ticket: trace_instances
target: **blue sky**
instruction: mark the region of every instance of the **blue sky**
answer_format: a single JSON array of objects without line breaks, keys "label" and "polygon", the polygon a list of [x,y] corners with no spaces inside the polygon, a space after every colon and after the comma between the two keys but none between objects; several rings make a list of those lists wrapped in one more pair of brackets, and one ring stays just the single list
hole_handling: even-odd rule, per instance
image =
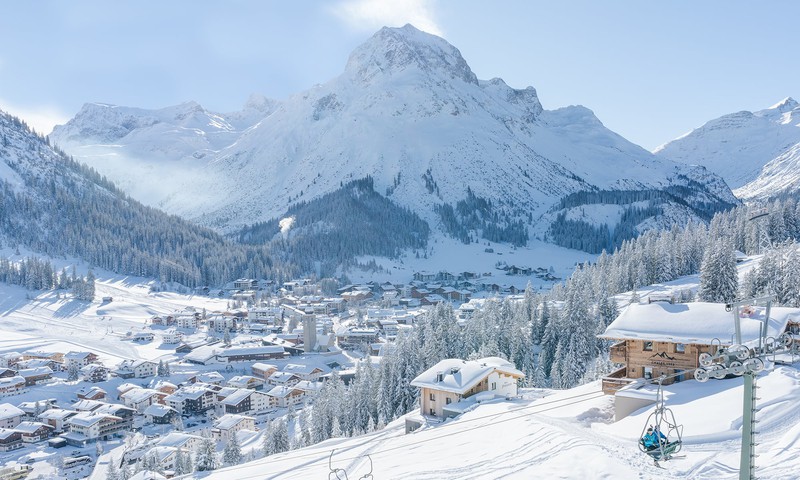
[{"label": "blue sky", "polygon": [[793,0],[758,2],[736,0],[604,1],[353,0],[229,1],[187,0],[120,2],[75,0],[67,1],[5,2],[0,20],[4,41],[0,47],[0,109],[13,112],[44,132],[75,114],[84,102],[101,102],[155,109],[194,99],[213,111],[237,111],[252,92],[280,99],[340,75],[350,52],[383,25],[398,26],[408,23],[444,37],[460,51],[480,79],[502,77],[511,87],[535,86],[546,109],[573,104],[587,105],[610,128],[649,150],[718,116],[736,111],[764,109],[787,96],[800,96],[796,42],[800,3]]}]

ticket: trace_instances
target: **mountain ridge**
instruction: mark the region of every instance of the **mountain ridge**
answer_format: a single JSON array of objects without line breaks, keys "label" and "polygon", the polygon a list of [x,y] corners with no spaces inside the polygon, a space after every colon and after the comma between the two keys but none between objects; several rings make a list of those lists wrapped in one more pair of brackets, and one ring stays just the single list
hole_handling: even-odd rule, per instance
[{"label": "mountain ridge", "polygon": [[[436,229],[443,229],[439,207],[467,199],[467,191],[492,203],[499,229],[521,220],[533,236],[541,236],[553,220],[547,212],[560,198],[576,192],[611,189],[648,190],[691,185],[690,201],[718,203],[720,209],[737,201],[725,184],[706,172],[661,159],[606,128],[590,109],[579,106],[544,111],[535,88],[514,89],[499,78],[479,81],[454,45],[410,26],[382,29],[353,51],[341,76],[279,102],[271,103],[263,118],[244,129],[237,129],[234,140],[220,148],[180,149],[181,182],[150,203],[226,233],[235,233],[244,226],[279,218],[295,203],[319,198],[348,182],[370,176],[377,190],[400,206],[414,212]],[[98,155],[119,154],[120,149],[135,153],[140,144],[164,151],[176,148],[162,137],[146,136],[143,131],[141,141],[99,151]],[[163,177],[165,166],[147,163],[137,185],[146,184],[147,178]],[[81,155],[90,146],[88,140],[81,145],[72,144],[65,149],[90,163],[105,163]],[[69,123],[53,132],[59,144],[70,129]],[[689,212],[682,221],[701,220]]]}]

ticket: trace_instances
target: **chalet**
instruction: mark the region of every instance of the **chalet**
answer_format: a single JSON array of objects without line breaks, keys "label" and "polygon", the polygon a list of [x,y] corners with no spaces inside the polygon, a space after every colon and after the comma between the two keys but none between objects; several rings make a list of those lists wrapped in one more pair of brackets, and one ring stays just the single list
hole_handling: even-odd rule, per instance
[{"label": "chalet", "polygon": [[101,401],[106,400],[107,396],[107,392],[101,388],[97,386],[93,386],[89,387],[83,387],[77,391],[77,398],[81,399],[92,400],[96,400]]},{"label": "chalet", "polygon": [[326,367],[326,369],[312,365],[298,364],[287,364],[284,368],[282,372],[296,375],[301,380],[315,381],[319,380],[321,376],[329,371]]},{"label": "chalet", "polygon": [[94,413],[101,414],[112,415],[120,419],[117,424],[117,427],[122,430],[130,428],[133,422],[133,419],[136,413],[134,409],[118,404],[103,403],[101,407],[95,410]]},{"label": "chalet", "polygon": [[184,361],[195,364],[202,365],[209,365],[218,363],[218,355],[221,349],[211,345],[203,345],[193,349],[193,350],[184,357]]},{"label": "chalet", "polygon": [[264,380],[254,376],[242,375],[233,377],[227,381],[227,386],[237,388],[244,389],[261,390],[264,385]]},{"label": "chalet", "polygon": [[178,388],[176,385],[170,382],[161,380],[154,385],[153,389],[165,394],[168,395],[172,394],[176,392]]},{"label": "chalet", "polygon": [[54,433],[63,433],[67,428],[67,421],[73,416],[79,413],[79,411],[56,408],[51,408],[39,414],[38,419],[41,422],[51,426],[53,429]]},{"label": "chalet", "polygon": [[157,364],[151,361],[143,360],[124,360],[112,373],[117,376],[124,379],[133,378],[146,378],[155,376],[157,372]]},{"label": "chalet", "polygon": [[140,342],[144,343],[149,342],[154,340],[154,333],[150,332],[136,332],[132,333],[126,337],[129,340],[136,342]]},{"label": "chalet", "polygon": [[298,375],[288,372],[279,372],[274,373],[268,378],[267,383],[273,386],[292,386],[297,384],[301,379]]},{"label": "chalet", "polygon": [[177,413],[175,409],[165,405],[157,404],[157,403],[149,406],[144,410],[143,414],[147,423],[156,424],[170,424],[177,415]]},{"label": "chalet", "polygon": [[415,378],[410,385],[420,388],[420,404],[421,414],[445,418],[457,415],[459,411],[449,407],[473,396],[485,392],[490,397],[498,396],[505,397],[517,395],[517,382],[524,378],[524,374],[518,370],[509,362],[497,357],[489,357],[478,360],[468,361],[457,359],[444,359]]},{"label": "chalet", "polygon": [[15,368],[19,371],[20,370],[40,368],[44,368],[45,367],[49,368],[53,371],[58,371],[62,369],[62,364],[50,359],[34,358],[23,360],[18,362]]},{"label": "chalet", "polygon": [[24,359],[22,354],[18,352],[8,352],[0,354],[0,367],[5,368],[13,368],[20,361]]},{"label": "chalet", "polygon": [[177,314],[173,317],[174,319],[174,326],[185,329],[195,329],[199,327],[201,319],[199,314],[195,313],[188,313],[184,314]]},{"label": "chalet", "polygon": [[59,352],[53,352],[40,350],[38,351],[27,351],[23,353],[23,360],[34,359],[42,359],[51,360],[59,363],[63,363],[64,359],[64,354]]},{"label": "chalet", "polygon": [[189,414],[189,415],[202,413],[214,407],[215,399],[214,391],[209,387],[202,385],[194,385],[182,388],[173,394],[168,396],[164,399],[165,404],[176,410],[180,415]]},{"label": "chalet", "polygon": [[231,298],[235,300],[249,304],[254,303],[256,299],[257,293],[255,290],[241,290],[235,292],[231,294]]},{"label": "chalet", "polygon": [[343,349],[349,349],[361,347],[367,348],[369,344],[377,342],[379,334],[378,329],[360,328],[344,328],[336,332],[336,337],[337,345]]},{"label": "chalet", "polygon": [[226,414],[214,422],[213,426],[211,430],[212,437],[218,441],[226,442],[239,431],[246,430],[255,431],[255,419],[252,417],[242,415],[230,414]]},{"label": "chalet", "polygon": [[236,290],[253,290],[258,288],[258,281],[254,279],[241,278],[234,281],[234,286],[232,287]]},{"label": "chalet", "polygon": [[248,389],[237,389],[220,402],[222,414],[246,414],[264,411],[272,407],[271,399],[267,394]]},{"label": "chalet", "polygon": [[25,447],[24,446],[21,433],[11,429],[0,428],[0,452],[5,452],[21,448]]},{"label": "chalet", "polygon": [[289,355],[281,346],[257,346],[255,347],[242,347],[226,349],[220,352],[217,356],[220,362],[225,363],[248,361],[255,361],[277,359],[283,359]]},{"label": "chalet", "polygon": [[129,429],[130,425],[125,423],[124,419],[109,414],[92,412],[81,412],[66,421],[70,431],[60,436],[66,440],[68,444],[73,446],[82,447],[91,442],[103,439],[107,439]]},{"label": "chalet", "polygon": [[274,373],[278,370],[277,366],[269,364],[261,363],[254,363],[251,367],[251,371],[253,376],[260,379],[265,381]]},{"label": "chalet", "polygon": [[278,407],[287,408],[292,405],[299,405],[307,395],[306,391],[290,386],[275,386],[265,394],[271,397],[271,404]]},{"label": "chalet", "polygon": [[0,367],[0,378],[6,378],[13,377],[17,375],[16,370],[8,368],[4,368]]},{"label": "chalet", "polygon": [[[603,379],[603,392],[610,394],[637,379],[655,378],[665,375],[672,377],[665,380],[664,384],[689,379],[682,372],[693,370],[699,366],[699,354],[712,351],[712,345],[731,345],[735,332],[734,315],[726,310],[725,304],[698,302],[679,304],[664,302],[653,302],[646,304],[634,303],[626,307],[599,338],[618,341],[610,348],[610,360],[624,365],[619,369]],[[800,308],[772,307],[770,317],[766,322],[766,335],[776,338],[785,331],[791,321],[800,321]],[[757,341],[765,321],[763,308],[755,308],[750,316],[741,318],[742,341],[746,344]]]},{"label": "chalet", "polygon": [[357,305],[361,304],[370,299],[375,295],[371,291],[359,290],[354,290],[354,291],[342,293],[341,296],[344,301],[351,305]]},{"label": "chalet", "polygon": [[21,423],[25,413],[23,410],[8,403],[0,404],[0,428],[12,428]]},{"label": "chalet", "polygon": [[71,405],[70,408],[77,411],[82,412],[92,412],[97,410],[108,403],[92,400],[79,400]]},{"label": "chalet", "polygon": [[162,344],[178,344],[182,341],[183,337],[183,333],[172,328],[161,333],[162,339]]},{"label": "chalet", "polygon": [[323,386],[323,382],[320,382],[304,380],[297,383],[294,388],[303,392],[305,396],[312,396],[316,394]]},{"label": "chalet", "polygon": [[132,389],[138,388],[142,387],[133,383],[123,383],[116,388],[117,395],[117,399],[120,399],[123,394],[128,391]]},{"label": "chalet", "polygon": [[87,352],[71,351],[64,355],[64,363],[67,368],[75,366],[79,368],[98,361],[98,356],[91,352]]},{"label": "chalet", "polygon": [[[175,462],[178,456],[177,453],[179,449],[172,447],[157,446],[149,449],[146,453],[147,458],[155,461],[160,468],[166,471],[172,471],[175,467]],[[161,477],[159,474],[159,477],[152,477],[146,476],[145,479],[152,480],[162,478],[166,479],[168,477]],[[156,472],[147,472],[151,474]],[[135,478],[131,480],[139,480]]]},{"label": "chalet", "polygon": [[276,324],[282,324],[283,320],[283,311],[281,307],[256,307],[248,310],[248,321],[255,323],[275,325]]},{"label": "chalet", "polygon": [[85,381],[96,383],[99,382],[103,382],[107,380],[109,375],[109,369],[103,365],[97,364],[90,364],[85,366],[80,369],[80,374],[81,378]]},{"label": "chalet", "polygon": [[425,306],[430,305],[434,305],[447,302],[447,299],[438,294],[430,294],[420,299],[421,305]]},{"label": "chalet", "polygon": [[130,389],[122,395],[121,398],[125,406],[129,407],[142,414],[151,404],[158,403],[162,399],[167,396],[166,395],[155,390],[143,388]]},{"label": "chalet", "polygon": [[37,417],[40,413],[56,406],[56,399],[46,399],[42,400],[23,402],[18,404],[17,407],[24,412],[23,421],[28,420],[37,421]]},{"label": "chalet", "polygon": [[195,435],[179,432],[172,432],[158,439],[158,446],[166,446],[180,449],[191,452],[196,450],[202,442],[202,437]]},{"label": "chalet", "polygon": [[52,379],[53,370],[48,367],[37,367],[39,368],[23,369],[18,371],[17,374],[25,379],[26,386],[30,386],[45,383]]},{"label": "chalet", "polygon": [[213,314],[207,319],[208,331],[220,333],[229,332],[237,331],[238,323],[242,320],[238,317],[230,314]]},{"label": "chalet", "polygon": [[221,374],[217,372],[212,371],[199,374],[191,378],[195,380],[191,383],[200,383],[204,384],[220,386],[224,382],[224,378]]},{"label": "chalet", "polygon": [[437,277],[437,273],[426,271],[421,271],[413,273],[413,280],[423,282],[429,282],[436,281]]},{"label": "chalet", "polygon": [[48,439],[52,434],[54,429],[49,425],[37,422],[22,422],[13,429],[21,434],[21,438],[24,443],[37,443]]}]

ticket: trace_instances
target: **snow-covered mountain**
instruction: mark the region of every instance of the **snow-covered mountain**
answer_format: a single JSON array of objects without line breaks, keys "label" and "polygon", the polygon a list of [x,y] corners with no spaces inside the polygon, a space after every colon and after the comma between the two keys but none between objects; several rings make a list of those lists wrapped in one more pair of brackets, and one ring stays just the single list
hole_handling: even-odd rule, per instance
[{"label": "snow-covered mountain", "polygon": [[[376,191],[415,213],[435,228],[466,238],[488,237],[487,231],[522,231],[543,236],[554,220],[558,201],[571,193],[598,191],[662,191],[679,188],[681,197],[664,200],[681,222],[705,216],[694,204],[714,209],[737,202],[723,181],[706,171],[660,158],[607,129],[588,108],[576,105],[551,111],[544,110],[534,88],[513,89],[498,78],[479,81],[457,49],[444,40],[407,25],[401,28],[383,28],[352,53],[341,76],[281,102],[252,102],[249,114],[216,115],[190,103],[160,111],[88,106],[65,126],[55,128],[53,139],[71,153],[113,179],[129,178],[134,169],[137,186],[128,190],[143,201],[228,233],[247,225],[282,217],[290,206],[331,193],[350,181],[371,177]],[[167,166],[146,159],[149,152],[180,160],[181,174],[164,177]],[[174,179],[163,192],[141,195],[150,185],[163,184],[164,178]],[[173,111],[192,111],[188,125],[173,120]],[[493,225],[472,221],[480,216],[495,218]],[[477,205],[488,205],[488,210],[469,210]],[[123,158],[123,162],[108,163],[109,158]]]},{"label": "snow-covered mountain", "polygon": [[765,198],[800,189],[800,106],[793,98],[787,98],[766,109],[754,112],[742,111],[717,118],[677,139],[660,146],[655,152],[659,157],[689,164],[703,165],[713,172],[723,177],[737,196],[744,199]]},{"label": "snow-covered mountain", "polygon": [[235,275],[250,274],[257,275],[254,270],[261,270],[261,275],[274,274],[274,265],[267,249],[233,244],[215,232],[141,204],[125,195],[113,184],[89,168],[72,160],[59,150],[50,146],[46,139],[32,132],[23,121],[0,111],[0,245],[27,249],[41,255],[77,258],[91,265],[124,274],[132,274],[179,282],[189,286],[200,284],[220,285]]}]

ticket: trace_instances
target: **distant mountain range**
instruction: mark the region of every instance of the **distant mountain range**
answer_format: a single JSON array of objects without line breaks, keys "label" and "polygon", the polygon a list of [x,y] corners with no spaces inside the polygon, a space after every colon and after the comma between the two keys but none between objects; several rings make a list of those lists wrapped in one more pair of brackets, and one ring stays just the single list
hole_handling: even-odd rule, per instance
[{"label": "distant mountain range", "polygon": [[219,285],[239,276],[288,278],[295,273],[274,260],[265,246],[242,245],[228,240],[215,232],[180,218],[146,206],[129,197],[109,181],[90,168],[72,160],[64,153],[50,145],[47,139],[32,132],[23,121],[0,111],[0,245],[4,247],[24,247],[39,254],[80,259],[93,266],[120,273],[178,282],[186,286]]},{"label": "distant mountain range", "polygon": [[[254,95],[242,111],[217,115],[192,102],[156,111],[89,103],[66,125],[56,127],[50,138],[77,159],[92,166],[138,200],[225,233],[263,239],[270,230],[277,236],[276,226],[253,235],[252,224],[276,225],[279,219],[310,210],[300,207],[341,189],[350,182],[368,179],[369,190],[388,199],[390,204],[421,218],[431,229],[470,243],[482,239],[524,245],[532,236],[591,251],[612,246],[620,238],[690,220],[707,220],[715,212],[738,202],[722,179],[704,168],[654,155],[607,129],[589,109],[579,106],[544,111],[534,88],[514,89],[500,79],[478,80],[455,46],[406,24],[403,28],[383,28],[352,53],[341,76],[280,102]],[[569,245],[565,237],[580,231],[592,236],[591,245]],[[366,224],[347,224],[346,216],[336,216],[350,231]]]},{"label": "distant mountain range", "polygon": [[742,111],[720,117],[658,148],[655,152],[658,157],[688,164],[702,165],[724,178],[739,198],[747,200],[762,200],[788,193],[800,191],[800,106],[793,98],[787,98],[766,109],[754,112]]}]

